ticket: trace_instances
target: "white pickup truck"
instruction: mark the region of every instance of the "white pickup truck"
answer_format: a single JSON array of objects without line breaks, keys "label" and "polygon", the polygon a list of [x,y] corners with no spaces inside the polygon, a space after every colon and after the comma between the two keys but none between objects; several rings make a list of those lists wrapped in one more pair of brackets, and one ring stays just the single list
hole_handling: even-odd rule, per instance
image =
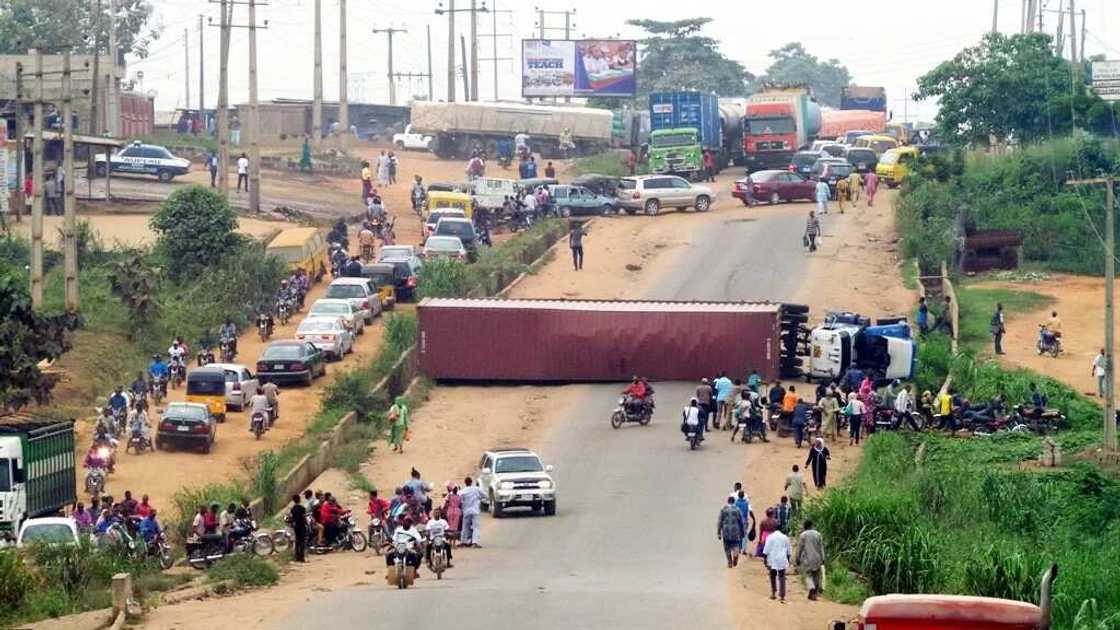
[{"label": "white pickup truck", "polygon": [[399,150],[428,150],[432,138],[431,136],[412,132],[412,125],[408,125],[402,133],[394,134],[392,140],[395,147]]}]

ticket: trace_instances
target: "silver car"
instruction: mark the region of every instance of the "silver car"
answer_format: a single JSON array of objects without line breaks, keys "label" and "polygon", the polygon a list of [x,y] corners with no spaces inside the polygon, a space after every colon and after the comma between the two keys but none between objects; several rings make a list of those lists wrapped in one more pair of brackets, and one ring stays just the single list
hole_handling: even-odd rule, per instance
[{"label": "silver car", "polygon": [[214,363],[207,366],[221,369],[225,372],[226,405],[240,411],[244,410],[248,402],[257,392],[259,388],[259,383],[255,375],[244,365],[231,363]]},{"label": "silver car", "polygon": [[366,324],[372,324],[375,317],[381,314],[381,304],[377,289],[372,284],[368,278],[354,277],[344,277],[333,280],[328,287],[324,297],[330,299],[347,299],[360,311]]},{"label": "silver car", "polygon": [[702,213],[709,210],[715,197],[714,191],[709,187],[694,184],[679,176],[667,175],[650,175],[620,178],[617,193],[617,203],[620,208],[631,214],[641,211],[650,216],[656,216],[664,207],[684,210],[691,207]]},{"label": "silver car", "polygon": [[361,311],[357,308],[348,299],[320,299],[313,303],[306,318],[319,317],[334,317],[342,319],[343,323],[357,335],[364,334],[365,319]]},{"label": "silver car", "polygon": [[330,359],[341,360],[344,355],[353,352],[354,336],[339,317],[308,317],[301,322],[297,328],[295,339],[309,342],[320,350]]}]

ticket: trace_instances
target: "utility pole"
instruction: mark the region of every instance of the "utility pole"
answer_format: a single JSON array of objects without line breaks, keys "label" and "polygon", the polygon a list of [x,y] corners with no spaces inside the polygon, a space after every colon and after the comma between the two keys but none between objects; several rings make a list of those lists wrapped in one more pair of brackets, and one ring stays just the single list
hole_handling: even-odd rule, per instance
[{"label": "utility pole", "polygon": [[251,213],[260,213],[260,161],[259,138],[260,129],[259,122],[258,102],[257,47],[256,0],[248,0],[249,14],[249,105],[249,193],[249,209]]},{"label": "utility pole", "polygon": [[492,57],[488,59],[480,59],[480,61],[493,61],[493,67],[494,100],[498,101],[500,97],[499,92],[499,61],[512,61],[512,58],[500,58],[498,55],[498,38],[503,37],[508,37],[512,38],[512,34],[504,33],[498,33],[497,22],[497,17],[499,13],[512,14],[513,10],[498,10],[495,3],[490,12],[492,16],[492,31],[488,34],[483,34],[478,37],[491,38],[492,46]]},{"label": "utility pole", "polygon": [[44,198],[43,179],[43,157],[44,149],[43,124],[44,80],[42,43],[38,42],[35,51],[35,77],[37,88],[37,96],[33,105],[33,150],[32,187],[33,193],[31,223],[30,282],[32,307],[37,310],[42,307],[43,299],[43,202]]},{"label": "utility pole", "polygon": [[189,110],[191,101],[190,88],[190,81],[191,71],[190,66],[188,29],[183,28],[184,36],[183,42],[184,44],[184,53],[185,57],[184,61],[185,65],[184,79],[185,87],[185,96],[184,107]]},{"label": "utility pole", "polygon": [[228,0],[220,0],[220,76],[219,87],[217,133],[219,142],[219,190],[222,197],[228,199],[229,189],[229,143],[230,135],[229,131],[228,72],[229,49],[231,36],[231,25],[233,4]]},{"label": "utility pole", "polygon": [[340,130],[339,143],[340,148],[344,151],[348,148],[349,140],[348,93],[347,48],[347,11],[346,0],[339,0],[340,8],[340,66],[339,89],[338,121]]},{"label": "utility pole", "polygon": [[204,124],[204,131],[208,131],[208,125],[206,124],[205,109],[205,72],[204,67],[205,65],[203,15],[199,13],[199,102],[199,108]]},{"label": "utility pole", "polygon": [[445,11],[437,5],[435,12],[438,16],[447,13],[449,26],[448,33],[448,52],[447,75],[447,102],[451,103],[455,102],[455,50],[454,46],[455,34],[455,0],[448,0],[448,9]]},{"label": "utility pole", "polygon": [[1085,61],[1086,23],[1086,12],[1083,8],[1081,11],[1081,36],[1080,61],[1083,65]]},{"label": "utility pole", "polygon": [[464,91],[469,101],[469,75],[470,73],[467,61],[467,56],[466,39],[464,36],[460,36],[461,47],[464,61],[463,66],[463,83]]},{"label": "utility pole", "polygon": [[393,53],[394,45],[393,39],[395,33],[407,33],[407,29],[398,29],[391,26],[383,29],[376,28],[371,31],[375,34],[381,34],[383,33],[387,35],[388,49],[388,53],[387,57],[388,63],[388,70],[387,75],[389,83],[389,105],[397,105],[396,93],[396,89],[394,77],[394,57]]},{"label": "utility pole", "polygon": [[[1070,45],[1071,55],[1070,59],[1072,64],[1077,64],[1078,60],[1077,47],[1077,32],[1075,20],[1076,16],[1075,4],[1075,0],[1069,0],[1069,17],[1070,21],[1069,25],[1070,31]],[[1084,45],[1084,41],[1082,41],[1082,45]]]},{"label": "utility pole", "polygon": [[119,84],[118,65],[116,0],[109,0],[109,25],[108,30],[109,38],[110,74],[108,88],[107,114],[108,122],[107,129],[113,138],[120,137]]},{"label": "utility pole", "polygon": [[1105,384],[1104,437],[1105,449],[1114,453],[1117,449],[1115,390],[1115,301],[1114,296],[1115,274],[1115,177],[1110,176],[1088,179],[1069,180],[1066,184],[1070,186],[1106,185],[1105,230],[1105,339],[1104,343],[1105,359]]},{"label": "utility pole", "polygon": [[476,0],[471,0],[470,9],[470,36],[471,40],[470,61],[470,93],[468,101],[479,101],[478,84],[478,58],[477,7]]},{"label": "utility pole", "polygon": [[321,0],[314,0],[314,53],[312,119],[312,143],[315,147],[320,144],[322,136],[322,104],[323,94],[322,71],[321,9]]},{"label": "utility pole", "polygon": [[[103,16],[101,0],[95,0],[95,11],[93,20],[94,42],[93,55],[92,78],[90,96],[90,125],[88,131],[91,135],[96,136],[100,134],[100,102],[99,86],[100,78],[99,74],[100,42],[100,28]],[[87,163],[87,174],[93,175],[93,152],[89,152],[89,157]],[[92,177],[89,177],[90,187],[92,186]]]},{"label": "utility pole", "polygon": [[26,167],[25,144],[24,133],[25,135],[26,117],[23,90],[23,63],[16,62],[16,98],[15,105],[16,161],[16,173],[17,177],[15,193],[15,206],[13,210],[17,222],[21,222],[23,212],[25,208],[24,186]]},{"label": "utility pole", "polygon": [[[471,16],[471,28],[472,52],[471,57],[467,58],[467,50],[465,45],[462,46],[465,94],[465,100],[478,100],[477,85],[477,79],[472,83],[466,80],[470,76],[475,76],[478,64],[477,49],[477,12],[488,12],[484,0],[481,7],[477,6],[476,0],[471,0],[471,7],[462,9],[456,9],[454,0],[448,0],[448,9],[442,9],[442,1],[435,11],[437,15],[447,14],[449,19],[448,78],[448,102],[453,102],[455,98],[455,52],[454,48],[455,32],[455,13],[460,12],[469,12]],[[474,88],[472,93],[472,84]]]},{"label": "utility pole", "polygon": [[73,131],[71,122],[72,100],[71,51],[67,48],[63,54],[62,94],[63,144],[64,223],[63,228],[65,310],[72,314],[77,312],[79,305],[76,231],[76,210],[74,192],[74,152]]},{"label": "utility pole", "polygon": [[426,26],[427,36],[427,58],[428,98],[429,101],[434,101],[433,77],[432,70],[431,30],[430,24]]}]

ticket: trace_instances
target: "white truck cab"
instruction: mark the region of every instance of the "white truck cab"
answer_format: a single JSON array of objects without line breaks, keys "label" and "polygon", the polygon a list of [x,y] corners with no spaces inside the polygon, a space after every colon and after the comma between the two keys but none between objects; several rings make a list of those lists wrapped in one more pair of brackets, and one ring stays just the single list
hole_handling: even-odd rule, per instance
[{"label": "white truck cab", "polygon": [[889,336],[880,332],[885,326],[864,326],[846,323],[831,323],[815,328],[810,335],[809,377],[819,380],[830,380],[840,377],[853,365],[872,367],[883,374],[884,379],[912,379],[917,348],[912,338]]}]

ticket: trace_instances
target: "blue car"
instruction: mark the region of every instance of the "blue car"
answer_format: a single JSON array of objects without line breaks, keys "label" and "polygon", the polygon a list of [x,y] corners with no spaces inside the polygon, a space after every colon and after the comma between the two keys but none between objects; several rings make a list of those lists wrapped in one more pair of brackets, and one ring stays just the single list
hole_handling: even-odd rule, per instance
[{"label": "blue car", "polygon": [[551,185],[549,189],[551,203],[556,212],[564,217],[582,215],[611,215],[617,211],[615,198],[596,193],[582,186],[568,185]]}]

